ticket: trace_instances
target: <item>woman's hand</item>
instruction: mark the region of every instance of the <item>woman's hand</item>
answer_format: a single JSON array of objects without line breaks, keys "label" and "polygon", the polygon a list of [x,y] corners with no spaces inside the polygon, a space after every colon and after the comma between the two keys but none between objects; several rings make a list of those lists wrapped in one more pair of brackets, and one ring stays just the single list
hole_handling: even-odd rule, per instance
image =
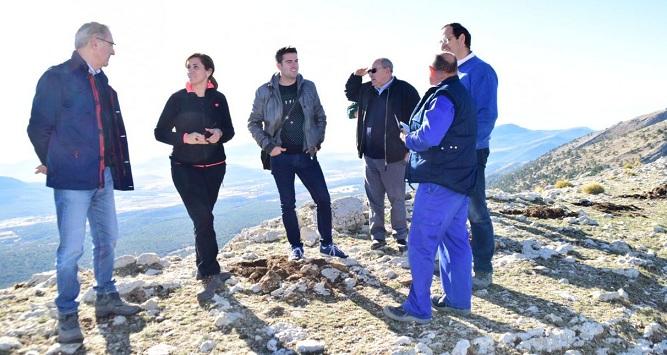
[{"label": "woman's hand", "polygon": [[196,132],[192,132],[194,133],[185,133],[183,137],[183,140],[185,144],[208,144],[208,142],[204,135]]},{"label": "woman's hand", "polygon": [[222,131],[218,128],[208,129],[210,128],[205,128],[205,130],[211,134],[206,140],[210,143],[214,144],[218,142],[222,135]]}]

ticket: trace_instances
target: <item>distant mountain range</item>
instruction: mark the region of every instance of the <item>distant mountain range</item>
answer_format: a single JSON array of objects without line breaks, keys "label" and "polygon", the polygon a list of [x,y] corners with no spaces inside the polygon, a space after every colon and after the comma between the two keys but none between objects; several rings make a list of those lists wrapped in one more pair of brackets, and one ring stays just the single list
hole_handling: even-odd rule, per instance
[{"label": "distant mountain range", "polygon": [[572,141],[555,149],[515,171],[489,180],[488,186],[498,188],[509,192],[534,189],[535,187],[550,185],[561,179],[572,179],[584,176],[595,176],[600,172],[612,167],[624,167],[631,168],[642,163],[649,163],[667,155],[667,109],[645,115],[626,121],[621,122],[605,130],[588,134]]},{"label": "distant mountain range", "polygon": [[[122,239],[118,243],[118,254],[136,254],[149,250],[163,255],[192,245],[192,225],[171,182],[168,157],[164,156],[144,162],[133,164],[136,191],[116,193]],[[42,183],[25,182],[15,178],[0,176],[0,200],[3,206],[0,210],[0,269],[7,271],[0,274],[0,288],[16,280],[24,279],[33,273],[53,268],[55,250],[58,242],[52,191]],[[222,245],[242,228],[281,215],[277,192],[270,172],[261,170],[258,147],[253,144],[229,146],[227,150],[229,167],[215,213],[219,241]],[[491,175],[518,168],[552,148],[590,131],[586,128],[549,131],[533,131],[513,125],[499,125],[493,133],[492,150],[487,171]],[[319,156],[333,198],[349,195],[363,195],[363,167],[355,152],[345,153],[328,153],[324,150]],[[20,172],[30,178],[35,163],[24,162],[0,167],[0,174]],[[307,191],[301,187],[297,191],[300,204],[309,199]],[[90,262],[89,243],[85,243],[87,251],[83,261],[84,265]]]},{"label": "distant mountain range", "polygon": [[[193,245],[192,224],[171,181],[169,162],[167,156],[134,165],[136,191],[116,192],[116,201],[121,237],[117,245],[117,255],[134,254],[150,251],[163,254],[178,252]],[[37,272],[53,269],[58,239],[52,190],[42,183],[27,183],[14,178],[0,176],[0,259],[0,287],[4,287],[16,281],[24,279]],[[255,225],[264,220],[280,216],[280,206],[272,175],[260,167],[259,148],[250,146],[229,149],[229,165],[214,213],[216,230],[219,244],[223,245],[243,228]],[[332,198],[363,194],[362,163],[355,155],[343,156],[322,154],[321,160]],[[301,204],[310,199],[307,190],[297,183],[297,203]],[[86,242],[82,266],[90,266],[90,241]],[[31,164],[25,164],[25,171],[30,171]]]},{"label": "distant mountain range", "polygon": [[559,130],[531,130],[512,124],[498,125],[493,131],[490,144],[491,153],[488,160],[486,170],[487,178],[508,173],[517,169],[555,148],[592,132],[590,128],[581,127]]}]

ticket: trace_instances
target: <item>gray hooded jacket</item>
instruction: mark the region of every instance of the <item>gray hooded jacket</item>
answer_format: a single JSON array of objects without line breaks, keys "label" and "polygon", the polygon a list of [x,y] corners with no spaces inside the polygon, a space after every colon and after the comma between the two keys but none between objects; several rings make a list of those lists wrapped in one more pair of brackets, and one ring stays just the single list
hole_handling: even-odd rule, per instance
[{"label": "gray hooded jacket", "polygon": [[[276,73],[272,77],[270,81],[260,86],[256,91],[252,109],[248,121],[248,129],[257,143],[265,152],[269,153],[277,146],[281,146],[280,133],[283,122],[283,106],[279,88],[280,74]],[[303,151],[314,155],[324,140],[326,124],[326,116],[316,90],[315,84],[298,74],[297,79],[297,95],[304,113],[304,144]]]}]

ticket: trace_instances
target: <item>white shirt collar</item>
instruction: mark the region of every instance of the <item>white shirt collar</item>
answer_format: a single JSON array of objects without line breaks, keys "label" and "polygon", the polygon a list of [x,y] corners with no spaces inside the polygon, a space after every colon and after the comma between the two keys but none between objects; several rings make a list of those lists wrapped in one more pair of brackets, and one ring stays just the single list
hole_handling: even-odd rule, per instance
[{"label": "white shirt collar", "polygon": [[470,59],[476,56],[475,55],[473,52],[470,52],[468,55],[460,60],[457,60],[457,65],[460,66]]},{"label": "white shirt collar", "polygon": [[91,75],[95,75],[100,73],[101,71],[101,69],[94,69],[90,64],[86,62],[86,63],[88,66],[88,70]]},{"label": "white shirt collar", "polygon": [[387,89],[390,86],[394,79],[393,75],[392,77],[389,81],[379,88],[376,88],[378,95],[381,95],[383,91]]}]

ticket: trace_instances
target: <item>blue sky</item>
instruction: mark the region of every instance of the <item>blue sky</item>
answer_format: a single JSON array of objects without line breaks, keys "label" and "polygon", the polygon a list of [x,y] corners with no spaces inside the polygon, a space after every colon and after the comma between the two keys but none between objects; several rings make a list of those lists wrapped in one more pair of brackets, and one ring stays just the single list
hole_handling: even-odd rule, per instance
[{"label": "blue sky", "polygon": [[230,104],[233,120],[238,134],[229,144],[242,145],[252,141],[245,127],[255,90],[275,71],[273,56],[277,48],[289,44],[298,47],[302,74],[316,83],[329,121],[327,140],[323,149],[354,154],[354,122],[345,117],[344,83],[353,69],[369,65],[376,57],[388,57],[394,62],[396,77],[410,82],[422,93],[427,87],[428,63],[439,48],[440,28],[448,22],[460,22],[472,32],[472,50],[495,68],[499,77],[499,124],[513,123],[532,129],[553,129],[583,126],[598,129],[667,107],[663,88],[667,80],[667,24],[667,1],[402,1],[247,1],[241,2],[204,1],[192,2],[160,1],[27,1],[4,6],[0,14],[0,31],[4,48],[0,66],[5,84],[1,86],[4,129],[0,131],[0,166],[29,162],[38,163],[25,132],[37,80],[48,67],[66,60],[73,49],[74,33],[82,23],[94,20],[110,25],[117,46],[116,55],[105,70],[119,95],[128,132],[131,154],[136,163],[167,154],[171,149],[153,139],[153,128],[169,95],[183,87],[185,79],[184,59],[193,52],[203,52],[211,55],[216,63],[216,77]]}]

